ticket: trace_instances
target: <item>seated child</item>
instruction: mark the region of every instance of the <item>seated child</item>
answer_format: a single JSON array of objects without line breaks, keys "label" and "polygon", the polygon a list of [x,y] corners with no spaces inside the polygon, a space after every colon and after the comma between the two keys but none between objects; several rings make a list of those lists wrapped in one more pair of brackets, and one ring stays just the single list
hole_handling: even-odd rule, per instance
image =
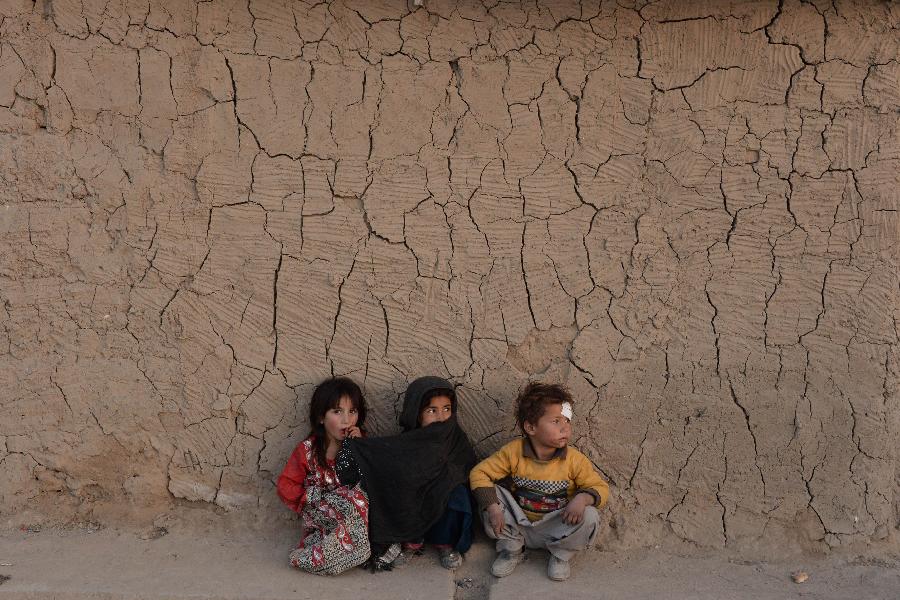
[{"label": "seated child", "polygon": [[[404,550],[419,553],[424,543],[433,544],[439,550],[440,564],[447,569],[455,569],[461,566],[463,559],[462,554],[468,551],[472,544],[473,534],[472,528],[473,518],[472,501],[468,486],[464,481],[452,489],[447,506],[440,518],[424,535],[424,539],[405,543]],[[426,427],[432,424],[446,422],[458,412],[455,392],[449,382],[435,378],[420,378],[408,387],[406,403],[410,409],[418,407],[418,414],[413,428]],[[407,415],[404,410],[405,418],[401,417],[403,428],[409,430],[412,423],[412,414]]]},{"label": "seated child", "polygon": [[422,377],[412,382],[406,392],[399,421],[404,433],[387,437],[349,440],[345,445],[338,460],[338,474],[341,481],[351,485],[360,479],[370,501],[369,533],[372,547],[373,569],[387,569],[397,557],[401,542],[413,548],[427,542],[438,545],[442,567],[453,569],[461,565],[463,552],[468,551],[472,541],[472,506],[466,485],[469,471],[476,461],[473,448],[457,422],[457,403],[452,383],[437,377]]},{"label": "seated child", "polygon": [[367,534],[368,516],[368,499],[360,487],[348,487],[340,484],[334,470],[335,458],[345,439],[361,437],[366,413],[366,405],[360,388],[350,379],[339,377],[326,380],[314,390],[309,409],[310,435],[295,448],[277,482],[277,493],[284,503],[302,517],[303,533],[297,548],[290,553],[290,565],[312,573],[335,575],[365,562],[370,557],[370,547]]},{"label": "seated child", "polygon": [[492,565],[492,574],[497,577],[509,576],[524,557],[523,548],[542,548],[549,550],[548,577],[556,582],[568,579],[570,572],[569,561],[575,552],[590,547],[599,532],[599,509],[607,502],[609,487],[595,470],[589,459],[568,443],[571,437],[572,399],[570,393],[560,385],[530,383],[517,398],[516,418],[525,436],[509,443],[477,465],[470,473],[470,484],[483,514],[486,534],[496,540],[497,555]]}]

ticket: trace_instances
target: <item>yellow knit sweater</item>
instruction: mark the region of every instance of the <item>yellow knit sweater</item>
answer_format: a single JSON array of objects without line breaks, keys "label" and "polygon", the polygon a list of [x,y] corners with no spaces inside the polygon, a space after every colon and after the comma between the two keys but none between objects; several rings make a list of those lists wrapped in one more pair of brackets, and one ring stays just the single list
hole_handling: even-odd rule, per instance
[{"label": "yellow knit sweater", "polygon": [[470,485],[482,509],[498,500],[493,486],[498,483],[508,488],[530,521],[540,520],[545,514],[561,509],[578,493],[584,492],[594,496],[596,508],[606,504],[609,494],[609,486],[597,472],[588,458],[574,447],[561,448],[549,461],[538,460],[527,436],[507,444],[474,467],[470,474]]}]

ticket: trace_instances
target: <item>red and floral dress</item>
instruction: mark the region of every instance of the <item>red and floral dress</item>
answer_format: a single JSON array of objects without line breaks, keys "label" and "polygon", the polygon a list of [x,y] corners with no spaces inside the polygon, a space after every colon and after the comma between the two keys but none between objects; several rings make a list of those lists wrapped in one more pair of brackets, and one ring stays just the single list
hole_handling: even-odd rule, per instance
[{"label": "red and floral dress", "polygon": [[290,554],[290,565],[309,572],[319,574],[335,575],[365,562],[370,557],[370,547],[368,537],[368,499],[364,491],[358,485],[351,488],[339,484],[334,469],[334,461],[327,461],[326,465],[320,465],[314,449],[314,436],[310,436],[295,448],[277,482],[277,493],[287,506],[302,516],[303,535],[297,547]]}]

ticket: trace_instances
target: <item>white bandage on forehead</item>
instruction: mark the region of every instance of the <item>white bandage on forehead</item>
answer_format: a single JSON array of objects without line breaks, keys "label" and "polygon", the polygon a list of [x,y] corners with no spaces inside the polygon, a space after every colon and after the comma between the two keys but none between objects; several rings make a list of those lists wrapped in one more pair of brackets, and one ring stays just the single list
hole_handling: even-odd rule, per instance
[{"label": "white bandage on forehead", "polygon": [[571,403],[567,402],[563,402],[561,408],[561,415],[570,420],[573,418],[573,411]]}]

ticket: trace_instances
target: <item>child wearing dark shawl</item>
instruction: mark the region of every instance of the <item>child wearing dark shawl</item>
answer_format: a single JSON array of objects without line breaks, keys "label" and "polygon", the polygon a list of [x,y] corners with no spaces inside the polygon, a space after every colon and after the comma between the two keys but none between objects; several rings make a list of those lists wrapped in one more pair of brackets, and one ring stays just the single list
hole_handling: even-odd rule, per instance
[{"label": "child wearing dark shawl", "polygon": [[337,474],[343,484],[352,485],[360,480],[369,497],[369,533],[373,557],[371,566],[375,569],[388,569],[398,555],[401,543],[414,550],[424,542],[437,545],[442,566],[452,570],[462,565],[462,555],[472,544],[473,503],[467,486],[468,474],[476,461],[474,450],[457,421],[457,400],[452,384],[444,379],[430,376],[417,379],[407,389],[399,422],[404,431],[396,436],[346,440],[338,457]]}]

